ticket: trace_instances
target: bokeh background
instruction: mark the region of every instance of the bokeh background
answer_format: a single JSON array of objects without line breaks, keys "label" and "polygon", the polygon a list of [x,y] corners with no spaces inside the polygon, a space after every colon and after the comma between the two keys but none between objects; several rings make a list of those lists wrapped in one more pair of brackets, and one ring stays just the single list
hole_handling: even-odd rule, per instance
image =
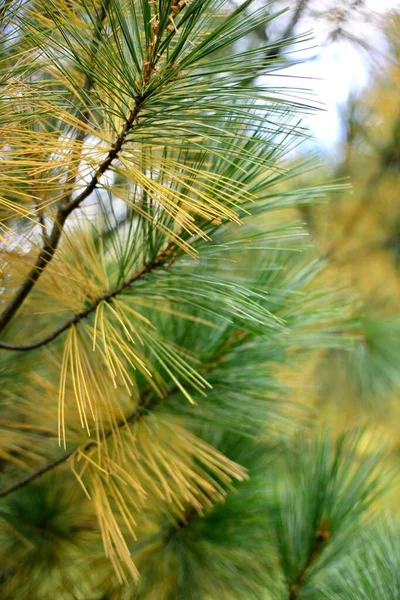
[{"label": "bokeh background", "polygon": [[[271,12],[287,7],[286,13],[246,42],[253,46],[278,39],[283,35],[299,36],[290,47],[276,54],[277,61],[286,61],[287,69],[275,77],[270,75],[255,81],[259,83],[303,88],[300,97],[316,109],[304,117],[304,123],[309,128],[310,138],[292,151],[293,161],[299,161],[314,153],[318,154],[322,168],[300,175],[304,184],[335,182],[339,184],[338,191],[328,196],[322,205],[303,207],[297,216],[309,231],[311,251],[327,260],[323,280],[338,291],[343,290],[349,302],[350,317],[358,320],[359,331],[351,345],[352,351],[340,349],[321,352],[282,377],[298,386],[297,398],[318,408],[330,426],[338,432],[357,425],[365,427],[365,447],[389,444],[389,460],[396,464],[400,451],[400,436],[398,430],[400,410],[400,3],[396,0],[313,0],[272,1]],[[398,507],[395,488],[390,501]]]}]

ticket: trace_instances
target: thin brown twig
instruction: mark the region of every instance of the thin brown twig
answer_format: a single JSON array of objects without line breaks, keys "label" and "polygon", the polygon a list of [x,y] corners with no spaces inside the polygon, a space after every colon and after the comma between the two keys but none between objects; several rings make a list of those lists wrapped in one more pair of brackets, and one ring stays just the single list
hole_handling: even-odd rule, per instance
[{"label": "thin brown twig", "polygon": [[[284,31],[280,37],[283,41],[289,39],[293,37],[294,31],[308,4],[308,0],[299,0],[296,5],[291,18]],[[282,49],[282,45],[277,48],[275,46],[268,50],[265,56],[266,60],[274,58],[278,58]]]},{"label": "thin brown twig", "polygon": [[174,243],[170,242],[162,252],[146,265],[127,280],[122,283],[115,289],[107,292],[94,301],[83,311],[76,314],[60,326],[46,336],[37,341],[26,344],[10,344],[6,342],[0,341],[0,349],[12,351],[28,351],[36,349],[45,345],[51,342],[57,338],[64,332],[84,319],[93,312],[103,302],[109,303],[124,290],[131,286],[135,282],[154,270],[170,263],[171,256],[171,252],[174,247]]},{"label": "thin brown twig", "polygon": [[48,237],[45,220],[45,217],[43,209],[37,206],[36,209],[39,224],[41,229],[41,234],[44,245],[47,241]]},{"label": "thin brown twig", "polygon": [[119,154],[125,141],[127,135],[137,120],[145,96],[136,98],[135,104],[130,113],[116,141],[113,145],[106,158],[100,165],[94,174],[91,180],[85,188],[75,199],[65,198],[60,203],[52,230],[46,242],[43,246],[33,267],[28,274],[13,298],[0,316],[0,332],[4,329],[20,307],[35,285],[44,270],[51,261],[54,256],[60,240],[64,225],[68,217],[96,188],[102,176],[108,169]]},{"label": "thin brown twig", "polygon": [[[66,462],[76,454],[89,451],[100,443],[96,440],[90,440],[85,444],[77,447],[63,454],[56,459],[45,464],[21,478],[13,482],[8,486],[0,490],[0,498],[4,497],[26,486],[36,479],[52,470],[56,467]],[[118,422],[117,427],[119,429],[123,429],[126,425],[139,419],[145,412],[145,408],[147,405],[148,396],[144,395],[142,400],[134,411],[126,418],[122,421]],[[101,443],[109,439],[113,432],[113,428],[104,435],[100,441]]]},{"label": "thin brown twig", "polygon": [[293,13],[291,19],[284,32],[282,36],[283,39],[292,36],[295,28],[304,12],[308,4],[308,0],[299,0]]},{"label": "thin brown twig", "polygon": [[321,523],[316,532],[314,541],[307,558],[296,579],[289,587],[289,600],[297,600],[305,583],[310,568],[319,557],[327,539],[329,538],[330,534],[329,529],[326,525]]},{"label": "thin brown twig", "polygon": [[4,488],[0,492],[0,497],[4,497],[13,492],[28,485],[30,482],[51,470],[60,464],[64,463],[76,450],[76,448],[62,455],[56,459],[43,465],[34,471],[21,478],[16,482],[14,482]]}]

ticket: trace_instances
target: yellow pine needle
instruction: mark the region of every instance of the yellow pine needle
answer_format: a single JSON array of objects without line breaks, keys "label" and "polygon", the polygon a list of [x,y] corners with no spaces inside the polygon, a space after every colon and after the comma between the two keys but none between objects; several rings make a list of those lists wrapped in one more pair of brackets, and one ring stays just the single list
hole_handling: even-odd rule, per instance
[{"label": "yellow pine needle", "polygon": [[107,291],[109,283],[105,265],[103,261],[102,253],[97,251],[94,244],[94,240],[88,227],[78,225],[73,229],[71,233],[67,231],[64,238],[65,246],[59,254],[61,263],[67,263],[71,276],[75,275],[75,282],[84,280],[88,293],[92,297],[99,297]]},{"label": "yellow pine needle", "polygon": [[122,495],[119,491],[117,487],[112,480],[109,480],[109,493],[113,500],[128,530],[129,535],[131,536],[134,541],[137,541],[137,537],[133,529],[137,524],[131,515],[131,511],[128,507]]},{"label": "yellow pine needle", "polygon": [[127,581],[123,571],[119,566],[120,560],[123,565],[128,571],[134,581],[138,581],[139,573],[134,565],[127,545],[115,517],[103,485],[98,476],[92,476],[91,482],[94,489],[93,496],[93,500],[98,518],[104,546],[106,554],[112,561],[118,577],[122,583],[126,583]]},{"label": "yellow pine needle", "polygon": [[106,363],[113,381],[114,387],[117,387],[116,380],[116,371],[113,358],[115,357],[115,352],[110,352],[110,348],[107,335],[106,337],[106,326],[104,318],[104,303],[102,302],[97,306],[96,312],[99,311],[99,328],[101,337],[103,344],[103,351]]},{"label": "yellow pine needle", "polygon": [[[138,495],[138,499],[133,501],[134,506],[139,510],[140,506],[146,501],[147,497],[147,493],[145,489],[137,477],[132,475],[117,462],[111,459],[108,459],[109,464],[109,468],[112,473],[114,477],[118,477],[121,482],[126,486],[129,491],[134,491]],[[137,455],[136,458],[137,461]]]},{"label": "yellow pine needle", "polygon": [[[15,248],[21,251],[23,250],[21,242],[18,235],[10,228],[4,223],[0,223],[0,243],[4,245],[8,250],[10,247]],[[3,214],[1,218],[4,218]]]},{"label": "yellow pine needle", "polygon": [[[133,384],[133,380],[128,373],[122,361],[120,356],[116,350],[120,350],[123,355],[127,358],[127,354],[123,352],[122,353],[123,345],[118,339],[118,335],[116,335],[112,325],[110,326],[104,318],[103,305],[100,308],[100,330],[103,346],[101,353],[104,357],[106,366],[108,367],[115,389],[117,386],[117,379],[119,375],[129,394],[131,393],[130,388]],[[131,365],[135,369],[134,363],[128,359]]]},{"label": "yellow pine needle", "polygon": [[96,469],[107,476],[110,475],[110,472],[104,468],[90,457],[89,453],[80,452],[78,456],[78,460],[82,460],[86,461]]},{"label": "yellow pine needle", "polygon": [[58,440],[60,446],[62,439],[64,449],[66,449],[65,415],[65,401],[66,383],[68,367],[71,339],[71,330],[69,330],[67,336],[64,346],[60,372],[59,397],[58,422]]},{"label": "yellow pine needle", "polygon": [[64,314],[68,314],[68,316],[70,312],[68,308],[52,308],[54,309],[49,308],[45,310],[36,310],[32,311],[32,314],[37,315],[47,315]]},{"label": "yellow pine needle", "polygon": [[96,349],[97,340],[98,324],[99,316],[100,314],[99,305],[96,309],[94,318],[94,322],[92,340],[93,340],[92,345],[92,347],[93,353]]},{"label": "yellow pine needle", "polygon": [[[98,419],[97,412],[101,415],[100,422],[103,437],[105,434],[103,420],[107,418],[108,430],[112,430],[116,441],[120,440],[119,422],[125,420],[121,399],[121,392],[116,397],[114,387],[110,382],[104,369],[104,364],[93,357],[88,339],[82,337],[82,351],[84,352],[87,377],[93,390],[91,398],[95,399],[94,406],[96,413],[96,424]],[[93,329],[86,324],[85,329],[88,332],[90,340],[93,334]]]},{"label": "yellow pine needle", "polygon": [[[117,386],[118,375],[125,386],[129,394],[131,394],[131,387],[135,384],[131,376],[130,376],[124,363],[124,359],[134,370],[138,369],[145,374],[147,378],[152,378],[152,373],[146,363],[132,347],[135,342],[132,334],[142,342],[138,333],[131,320],[127,319],[120,310],[121,306],[120,302],[114,300],[114,308],[110,303],[102,302],[97,306],[96,311],[93,332],[93,350],[98,349],[103,357],[112,379],[115,387]],[[110,311],[122,328],[127,340],[107,317],[105,314],[105,308]],[[102,347],[98,348],[98,334],[102,342]]]},{"label": "yellow pine needle", "polygon": [[150,452],[146,446],[142,445],[141,454],[141,460],[145,460],[150,467],[152,476],[155,476],[158,483],[160,487],[158,491],[158,495],[164,500],[170,503],[172,502],[172,498],[173,492],[171,488],[158,465],[156,463],[155,458],[157,449],[156,445],[152,445],[152,452]]},{"label": "yellow pine needle", "polygon": [[122,313],[123,317],[127,319],[133,329],[136,336],[140,341],[143,346],[144,344],[141,338],[138,330],[134,328],[132,323],[132,319],[124,314],[126,312],[132,316],[137,322],[142,322],[149,327],[154,328],[154,326],[149,319],[136,310],[129,306],[129,303],[136,303],[136,297],[131,297],[127,296],[123,300],[114,299],[114,305],[118,307],[119,312]]},{"label": "yellow pine needle", "polygon": [[[199,204],[193,199],[197,196],[205,202],[201,206],[208,206],[215,208],[211,213],[210,219],[217,216],[214,211],[220,216],[239,223],[240,221],[235,213],[228,209],[219,201],[214,199],[216,194],[226,202],[233,205],[238,205],[242,202],[255,200],[255,196],[247,192],[242,184],[231,178],[226,177],[219,174],[197,168],[192,168],[185,163],[180,163],[173,159],[162,157],[162,163],[158,164],[157,159],[150,161],[147,168],[164,177],[166,181],[185,187],[193,194],[194,198],[191,197],[191,203]],[[134,154],[128,154],[129,150],[124,152],[127,157],[135,158]],[[194,181],[197,185],[192,185]],[[217,191],[215,185],[219,188]]]},{"label": "yellow pine needle", "polygon": [[198,456],[203,458],[207,462],[208,468],[227,484],[231,482],[233,477],[241,481],[247,478],[246,471],[233,462],[228,459],[219,452],[215,451],[213,447],[201,442],[202,441],[196,438],[196,449]]},{"label": "yellow pine needle", "polygon": [[185,196],[177,191],[158,183],[154,180],[148,177],[138,169],[121,157],[121,161],[125,168],[125,174],[128,174],[132,181],[144,189],[151,198],[162,206],[167,214],[181,227],[190,234],[195,234],[207,240],[206,234],[196,225],[194,217],[192,213],[196,214],[210,221],[210,214],[204,206],[200,206],[196,207],[194,203],[188,202]]},{"label": "yellow pine needle", "polygon": [[98,439],[105,435],[104,418],[108,424],[107,429],[118,432],[119,424],[119,419],[124,418],[121,403],[111,394],[110,382],[105,375],[103,363],[90,352],[88,341],[79,331],[78,326],[74,325],[69,330],[65,342],[60,371],[58,418],[58,435],[60,445],[62,439],[64,447],[66,446],[65,406],[67,381],[70,381],[81,425],[87,432],[88,436],[92,435],[89,423],[89,416],[95,427]]},{"label": "yellow pine needle", "polygon": [[[124,455],[124,450],[120,427],[125,421],[125,417],[122,410],[120,394],[113,396],[114,389],[106,379],[99,371],[97,373],[102,392],[97,386],[97,382],[90,378],[96,393],[96,405],[95,403],[96,419],[95,424],[97,440],[100,441],[109,436],[113,440],[114,448],[119,454],[120,461]],[[101,455],[104,450],[107,456],[109,450],[108,445],[98,443],[96,447],[99,461],[103,460]]]},{"label": "yellow pine needle", "polygon": [[84,483],[82,478],[75,468],[73,461],[71,463],[71,470],[73,474],[75,477],[88,500],[92,500],[92,499],[87,488]]},{"label": "yellow pine needle", "polygon": [[[80,391],[81,401],[84,409],[87,401],[93,418],[95,421],[95,415],[91,399],[91,395],[89,392],[87,385],[87,376],[85,372],[83,372],[88,370],[83,366],[83,360],[85,363],[85,355],[81,356],[80,350],[75,328],[73,328],[74,332],[75,367],[77,374],[77,379],[81,382],[82,388]],[[88,428],[88,433],[90,437],[90,432]]]},{"label": "yellow pine needle", "polygon": [[[114,309],[111,303],[107,303],[107,307],[115,316],[117,320],[120,324],[124,331],[128,340],[135,344],[135,342],[132,336],[127,328],[125,323],[118,312]],[[114,304],[120,308],[120,304],[117,300],[113,300]]]},{"label": "yellow pine needle", "polygon": [[71,379],[77,405],[82,426],[82,428],[86,428],[88,434],[90,437],[90,431],[86,415],[84,397],[82,391],[82,383],[80,375],[76,367],[76,356],[79,351],[79,347],[76,341],[76,335],[75,326],[70,328],[71,334],[71,338],[69,359]]},{"label": "yellow pine needle", "polygon": [[[111,186],[103,185],[104,189],[108,190],[114,194],[114,195],[122,200],[138,214],[150,222],[155,229],[163,234],[167,238],[173,240],[175,244],[185,252],[194,258],[198,255],[197,251],[193,249],[187,241],[183,240],[177,232],[166,226],[162,223],[148,214],[146,210],[142,209],[137,203],[131,201],[129,192],[117,186]],[[124,174],[118,168],[114,168],[115,172]]]},{"label": "yellow pine needle", "polygon": [[[0,207],[10,211],[8,214],[11,218],[17,215],[28,219],[36,225],[37,223],[37,217],[32,210],[21,205],[16,202],[9,200],[3,196],[0,196]],[[32,200],[32,196],[29,196],[31,202]],[[7,190],[3,190],[3,192]],[[5,227],[4,225],[1,226]]]},{"label": "yellow pine needle", "polygon": [[[183,462],[178,461],[174,456],[174,461],[171,461],[171,457],[168,453],[164,456],[162,448],[156,448],[155,457],[156,455],[158,461],[164,468],[171,482],[171,487],[174,491],[174,504],[178,512],[184,510],[184,502],[189,502],[199,510],[202,506],[202,505],[199,499],[199,491],[197,485],[192,483],[193,473],[191,469]],[[196,477],[196,483],[202,478]],[[213,489],[210,485],[210,492]],[[178,490],[179,495],[175,494]]]},{"label": "yellow pine needle", "polygon": [[[82,486],[87,496],[92,499],[101,532],[106,555],[110,558],[120,577],[125,578],[125,571],[132,577],[137,573],[117,519],[118,514],[131,539],[136,539],[136,514],[145,508],[148,498],[157,499],[163,511],[172,511],[176,516],[183,513],[188,502],[200,513],[226,494],[224,487],[234,479],[241,480],[246,476],[245,470],[230,461],[216,450],[182,428],[177,420],[162,415],[153,433],[146,424],[146,416],[136,423],[125,427],[121,433],[125,440],[124,446],[126,450],[124,464],[112,457],[116,450],[111,439],[100,441],[99,445],[110,446],[111,455],[103,452],[101,462],[93,460],[93,449],[79,453],[71,462],[73,472]],[[130,428],[136,432],[134,445],[126,443]],[[76,470],[75,459],[83,464],[80,470]]]}]

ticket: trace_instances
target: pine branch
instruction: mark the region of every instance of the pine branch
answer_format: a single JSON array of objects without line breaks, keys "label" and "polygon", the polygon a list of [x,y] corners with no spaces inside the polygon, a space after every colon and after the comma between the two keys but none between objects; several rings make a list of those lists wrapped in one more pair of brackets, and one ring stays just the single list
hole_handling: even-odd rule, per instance
[{"label": "pine branch", "polygon": [[[74,455],[80,452],[86,452],[109,439],[115,429],[111,429],[104,434],[100,441],[96,440],[90,440],[86,444],[79,446],[64,454],[58,458],[42,466],[0,490],[0,498],[7,496],[13,492],[24,487],[44,474],[63,464]],[[159,404],[164,398],[154,396],[151,390],[146,390],[143,394],[137,406],[131,414],[117,423],[117,429],[121,430],[130,423],[138,422],[141,417],[147,414]],[[218,366],[223,357],[246,339],[248,333],[243,331],[235,332],[224,345],[217,358],[203,365],[202,373],[208,373]],[[171,395],[181,389],[176,385],[170,387],[167,395]]]},{"label": "pine branch", "polygon": [[[52,470],[61,464],[63,464],[74,455],[80,452],[86,452],[98,445],[98,440],[91,440],[83,445],[73,449],[65,453],[58,458],[42,466],[16,481],[0,491],[0,498],[6,496],[15,491],[24,487],[44,474]],[[137,408],[125,419],[118,422],[117,429],[122,429],[129,423],[136,422],[145,413],[144,408],[148,406],[149,396],[144,394]],[[100,443],[107,441],[114,431],[111,429],[101,438]],[[161,399],[158,399],[154,404],[158,403]]]},{"label": "pine branch", "polygon": [[72,200],[68,197],[64,198],[60,203],[55,221],[50,235],[43,247],[33,267],[27,276],[14,297],[0,316],[0,332],[4,329],[21,306],[33,288],[43,272],[53,258],[60,240],[65,222],[69,216],[96,188],[102,176],[109,168],[114,160],[118,157],[127,136],[137,119],[146,95],[135,98],[135,105],[131,110],[117,139],[107,156],[96,171],[88,185],[76,198]]},{"label": "pine branch", "polygon": [[28,474],[17,481],[4,488],[0,492],[0,497],[4,497],[13,492],[26,486],[32,481],[36,479],[42,475],[54,469],[58,465],[63,463],[71,456],[76,452],[76,448],[66,453],[65,453],[56,459],[40,467],[34,471]]},{"label": "pine branch", "polygon": [[289,596],[288,600],[295,600],[299,597],[308,574],[309,570],[319,557],[326,541],[329,537],[330,533],[326,525],[322,524],[317,529],[314,541],[308,556],[294,583],[291,584],[289,588]]},{"label": "pine branch", "polygon": [[28,351],[36,349],[48,344],[55,340],[63,333],[90,315],[103,302],[110,303],[116,297],[126,289],[134,284],[135,282],[156,269],[171,263],[175,258],[174,254],[171,257],[171,252],[174,247],[174,243],[170,242],[166,248],[157,256],[140,270],[113,290],[106,293],[98,298],[90,304],[88,308],[73,316],[62,325],[46,336],[38,341],[27,344],[10,344],[0,341],[0,349],[12,351]]},{"label": "pine branch", "polygon": [[[70,193],[61,200],[51,233],[46,238],[34,266],[28,274],[13,298],[0,316],[0,332],[5,328],[19,309],[54,256],[61,238],[64,225],[69,216],[96,188],[102,176],[108,169],[121,150],[127,134],[137,119],[144,97],[136,97],[134,106],[131,110],[120,133],[104,161],[99,166],[86,188],[72,201]],[[92,62],[96,55],[101,35],[102,25],[106,17],[110,4],[110,0],[104,0],[98,13],[94,30],[91,48]],[[87,74],[84,83],[84,89],[88,93],[93,85],[92,79]],[[89,121],[89,112],[86,107],[82,117],[84,124]],[[84,134],[80,133],[77,140],[81,139]]]},{"label": "pine branch", "polygon": [[38,203],[36,201],[36,212],[38,220],[38,223],[41,229],[41,234],[44,245],[47,241],[48,237],[46,225],[45,221],[45,217],[44,210],[40,207]]}]

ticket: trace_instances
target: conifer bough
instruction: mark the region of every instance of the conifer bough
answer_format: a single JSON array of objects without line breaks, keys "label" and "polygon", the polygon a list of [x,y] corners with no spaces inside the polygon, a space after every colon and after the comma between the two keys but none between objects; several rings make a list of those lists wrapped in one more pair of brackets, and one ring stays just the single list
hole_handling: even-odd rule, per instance
[{"label": "conifer bough", "polygon": [[[146,599],[151,600],[298,598],[307,590],[308,597],[336,598],[331,577],[340,542],[353,542],[355,528],[381,489],[376,453],[359,458],[359,436],[352,434],[335,441],[296,435],[296,420],[306,416],[305,408],[290,406],[287,387],[277,374],[303,352],[337,345],[337,331],[344,325],[336,296],[313,287],[312,279],[322,266],[304,251],[302,225],[268,216],[318,201],[330,187],[291,189],[288,182],[310,165],[285,161],[285,156],[307,133],[298,121],[308,104],[290,90],[273,87],[267,78],[256,88],[249,86],[255,75],[274,72],[282,66],[278,50],[293,43],[292,38],[247,51],[242,44],[247,35],[279,17],[268,5],[253,8],[250,0],[231,12],[222,0],[29,0],[5,3],[0,12],[4,40],[0,57],[1,109],[0,202],[1,286],[0,349],[0,463],[1,473],[0,594],[2,598]],[[329,576],[322,592],[318,569],[326,569]]]}]

